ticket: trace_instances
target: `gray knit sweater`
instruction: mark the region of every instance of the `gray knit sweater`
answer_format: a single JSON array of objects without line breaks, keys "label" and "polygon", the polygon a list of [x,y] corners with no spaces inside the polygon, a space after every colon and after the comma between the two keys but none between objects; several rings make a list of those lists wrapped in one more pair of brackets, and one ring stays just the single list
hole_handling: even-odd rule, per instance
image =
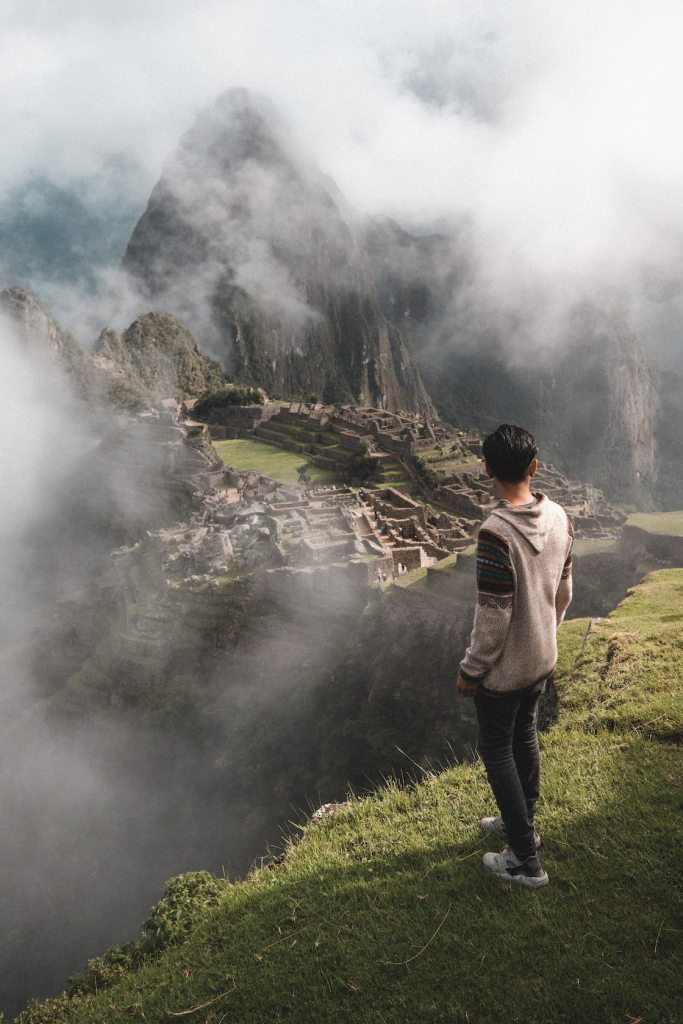
[{"label": "gray knit sweater", "polygon": [[571,553],[573,533],[569,519],[561,506],[539,493],[533,506],[498,506],[480,527],[477,546],[477,603],[470,643],[460,667],[461,674],[467,681],[478,682],[486,690],[504,692],[521,689],[545,678],[553,672],[557,659],[556,629],[562,620],[572,596]]}]

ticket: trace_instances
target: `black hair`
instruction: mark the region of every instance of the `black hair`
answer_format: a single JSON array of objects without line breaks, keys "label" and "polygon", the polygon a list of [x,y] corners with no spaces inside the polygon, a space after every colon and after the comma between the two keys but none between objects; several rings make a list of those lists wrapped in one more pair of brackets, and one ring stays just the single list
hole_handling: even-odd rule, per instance
[{"label": "black hair", "polygon": [[483,441],[483,452],[485,460],[494,477],[504,483],[522,483],[529,475],[531,464],[538,451],[536,440],[530,432],[518,426],[503,423]]}]

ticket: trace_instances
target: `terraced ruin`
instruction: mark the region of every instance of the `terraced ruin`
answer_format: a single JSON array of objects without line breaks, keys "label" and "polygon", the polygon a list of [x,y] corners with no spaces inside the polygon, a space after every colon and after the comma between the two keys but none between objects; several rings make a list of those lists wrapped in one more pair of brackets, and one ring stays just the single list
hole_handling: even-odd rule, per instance
[{"label": "terraced ruin", "polygon": [[[302,561],[302,551],[310,563],[363,561],[370,569],[371,582],[398,581],[405,573],[433,565],[471,547],[480,523],[495,503],[491,482],[483,470],[480,436],[417,415],[389,413],[381,409],[299,403],[280,404],[266,400],[259,406],[214,409],[207,425],[192,419],[194,402],[186,403],[181,413],[186,431],[204,431],[225,464],[223,475],[217,461],[210,474],[196,480],[198,496],[202,485],[238,488],[243,487],[245,458],[277,470],[278,459],[266,456],[275,450],[300,456],[298,479],[301,485],[282,530],[288,535],[296,522],[299,538],[301,522],[312,538],[299,546],[287,541],[286,549],[300,548],[293,561]],[[540,489],[563,504],[573,518],[577,537],[616,541],[625,516],[609,504],[597,488],[568,480],[551,465],[542,464],[537,478]],[[353,481],[358,459],[363,460],[368,480],[362,487],[340,485],[342,481]],[[346,509],[322,522],[314,512],[321,505],[341,505]],[[264,483],[265,492],[251,495],[266,502],[272,515],[273,484]],[[230,466],[233,451],[242,468]],[[315,488],[324,481],[329,484],[327,492]],[[289,560],[282,551],[283,565]]]},{"label": "terraced ruin", "polygon": [[[380,410],[336,410],[329,418],[322,408],[286,406],[268,420],[270,434],[279,433],[277,446],[256,432],[245,438],[212,442],[209,426],[184,415],[175,402],[166,401],[153,413],[127,418],[101,448],[109,467],[136,457],[155,494],[165,490],[177,513],[112,553],[110,567],[97,579],[97,593],[77,615],[85,636],[91,609],[117,607],[115,637],[101,638],[98,658],[79,673],[75,692],[101,692],[115,705],[153,691],[159,678],[192,678],[199,658],[207,673],[232,649],[255,655],[265,639],[295,647],[313,664],[318,656],[311,621],[328,617],[354,631],[364,608],[381,597],[377,628],[386,635],[400,623],[405,636],[418,627],[423,637],[435,630],[450,630],[453,655],[466,641],[473,609],[475,539],[478,526],[494,499],[483,487],[479,438],[436,425],[424,436],[400,436],[406,428]],[[593,489],[567,481],[548,466],[541,467],[541,488],[566,506],[576,522],[574,614],[603,615],[649,570],[683,563],[679,520],[673,515],[636,516],[627,521]],[[390,458],[409,481],[398,487],[376,480],[362,486],[341,482],[346,454],[365,448],[383,472]],[[234,443],[261,453],[272,471],[298,477],[296,484],[260,472],[224,464]],[[315,446],[328,452],[325,482],[303,481],[292,465],[309,469]],[[426,485],[417,470],[419,458],[436,463],[450,484]],[[471,514],[457,514],[436,500],[450,485]],[[129,503],[138,493],[125,494],[126,477],[120,476],[118,498]],[[67,633],[75,610],[69,605],[62,609]],[[379,442],[400,447],[400,455],[379,448]],[[435,440],[443,454],[434,459]]]}]

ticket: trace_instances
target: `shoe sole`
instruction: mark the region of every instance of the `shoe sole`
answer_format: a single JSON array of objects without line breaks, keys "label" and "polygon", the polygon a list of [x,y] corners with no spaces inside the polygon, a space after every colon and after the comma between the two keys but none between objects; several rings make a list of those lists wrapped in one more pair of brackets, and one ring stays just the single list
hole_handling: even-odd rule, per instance
[{"label": "shoe sole", "polygon": [[549,875],[545,872],[538,876],[530,876],[521,874],[515,875],[511,875],[506,872],[500,872],[493,869],[484,864],[484,870],[493,876],[509,882],[519,884],[525,887],[533,889],[543,887],[549,884]]}]

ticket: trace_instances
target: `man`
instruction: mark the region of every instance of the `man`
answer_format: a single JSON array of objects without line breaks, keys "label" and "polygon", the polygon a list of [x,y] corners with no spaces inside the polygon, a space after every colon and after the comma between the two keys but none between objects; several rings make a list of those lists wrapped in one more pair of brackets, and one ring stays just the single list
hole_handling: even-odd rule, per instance
[{"label": "man", "polygon": [[537,470],[537,445],[532,435],[520,427],[504,424],[484,440],[483,449],[487,473],[493,480],[499,502],[479,530],[477,548],[477,602],[471,639],[457,677],[457,689],[463,696],[474,697],[479,725],[479,750],[501,816],[482,819],[481,826],[484,832],[499,833],[508,840],[502,854],[488,853],[483,856],[484,867],[495,875],[534,889],[549,883],[536,852],[541,840],[534,829],[534,816],[539,793],[540,763],[536,721],[538,702],[546,680],[553,673],[557,658],[556,631],[571,600],[571,567],[572,527],[564,510],[545,495],[531,491],[531,482]]}]

